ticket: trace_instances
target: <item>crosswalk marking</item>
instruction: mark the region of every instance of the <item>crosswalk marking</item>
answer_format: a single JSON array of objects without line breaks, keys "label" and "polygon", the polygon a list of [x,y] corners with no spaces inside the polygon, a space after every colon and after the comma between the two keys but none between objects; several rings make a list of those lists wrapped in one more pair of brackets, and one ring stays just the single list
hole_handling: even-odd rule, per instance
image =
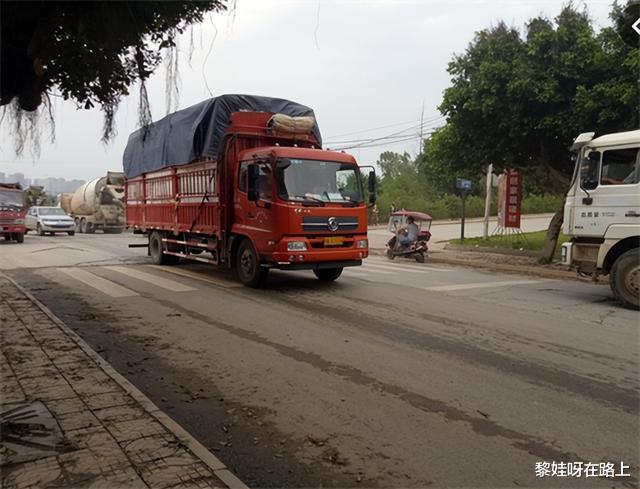
[{"label": "crosswalk marking", "polygon": [[473,289],[497,287],[502,287],[516,285],[520,285],[538,283],[541,281],[537,280],[514,280],[512,281],[482,282],[480,283],[470,283],[447,285],[427,287],[423,289],[430,291],[453,291]]},{"label": "crosswalk marking", "polygon": [[183,292],[196,290],[195,288],[182,284],[178,282],[147,273],[130,267],[118,266],[105,266],[104,268],[133,278],[153,284],[155,286],[160,287],[173,292]]},{"label": "crosswalk marking", "polygon": [[422,272],[424,271],[441,272],[447,273],[453,271],[449,269],[432,267],[431,267],[420,264],[413,265],[399,264],[396,262],[391,262],[388,260],[384,261],[372,259],[369,259],[363,263],[367,265],[372,265],[372,266],[401,270],[417,271]]},{"label": "crosswalk marking", "polygon": [[129,297],[136,296],[139,294],[134,291],[87,271],[77,268],[60,268],[59,271],[89,286],[114,298]]},{"label": "crosswalk marking", "polygon": [[350,271],[351,271],[355,268],[359,273],[372,273],[386,275],[390,275],[394,273],[390,271],[388,271],[369,268],[363,265],[364,266],[354,267],[350,267],[344,269]]},{"label": "crosswalk marking", "polygon": [[243,286],[236,282],[225,281],[221,280],[217,280],[204,275],[181,269],[161,266],[155,265],[149,265],[149,267],[165,272],[193,279],[211,284],[217,286],[225,288],[238,288]]},{"label": "crosswalk marking", "polygon": [[429,273],[431,270],[422,269],[417,267],[405,267],[399,268],[392,265],[383,265],[375,264],[368,262],[363,266],[367,269],[372,268],[385,270],[389,270],[397,272],[401,272],[414,273],[420,274]]}]

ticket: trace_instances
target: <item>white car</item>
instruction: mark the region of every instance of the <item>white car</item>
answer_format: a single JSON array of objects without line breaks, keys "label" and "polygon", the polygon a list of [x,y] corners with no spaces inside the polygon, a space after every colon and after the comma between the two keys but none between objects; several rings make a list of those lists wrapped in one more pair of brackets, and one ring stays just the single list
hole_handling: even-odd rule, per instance
[{"label": "white car", "polygon": [[46,233],[53,235],[57,232],[65,232],[72,237],[75,233],[75,223],[73,218],[66,214],[62,208],[58,207],[49,207],[37,206],[30,208],[26,215],[25,224],[28,231],[31,230],[36,231],[41,237]]}]

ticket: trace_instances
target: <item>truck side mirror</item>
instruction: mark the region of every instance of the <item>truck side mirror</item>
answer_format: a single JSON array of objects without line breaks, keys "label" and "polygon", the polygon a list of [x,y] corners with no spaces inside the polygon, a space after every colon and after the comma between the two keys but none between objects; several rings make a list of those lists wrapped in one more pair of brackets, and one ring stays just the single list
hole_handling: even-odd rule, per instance
[{"label": "truck side mirror", "polygon": [[259,168],[258,164],[250,164],[248,167],[248,180],[247,197],[249,201],[253,201],[255,202],[259,200]]},{"label": "truck side mirror", "polygon": [[372,204],[377,200],[377,183],[375,171],[370,171],[368,177],[369,202]]}]

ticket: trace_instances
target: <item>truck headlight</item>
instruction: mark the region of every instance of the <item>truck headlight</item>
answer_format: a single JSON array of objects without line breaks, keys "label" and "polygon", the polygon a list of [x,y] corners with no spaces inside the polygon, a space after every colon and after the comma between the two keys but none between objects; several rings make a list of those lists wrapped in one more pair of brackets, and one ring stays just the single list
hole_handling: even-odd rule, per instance
[{"label": "truck headlight", "polygon": [[287,250],[290,251],[307,251],[307,246],[305,242],[303,241],[292,241],[287,243]]},{"label": "truck headlight", "polygon": [[25,221],[23,220],[25,219],[15,219],[14,222],[14,224],[19,225],[23,225]]},{"label": "truck headlight", "polygon": [[357,248],[367,248],[368,246],[368,241],[367,239],[363,239],[361,240],[357,240]]}]

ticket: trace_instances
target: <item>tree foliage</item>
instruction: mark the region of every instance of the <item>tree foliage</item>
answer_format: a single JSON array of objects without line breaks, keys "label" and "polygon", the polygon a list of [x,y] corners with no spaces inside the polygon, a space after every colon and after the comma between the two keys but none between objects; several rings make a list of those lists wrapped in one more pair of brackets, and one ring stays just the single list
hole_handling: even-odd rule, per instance
[{"label": "tree foliage", "polygon": [[74,100],[81,107],[88,109],[98,105],[104,113],[105,121],[103,136],[106,141],[114,134],[113,118],[120,100],[129,93],[130,87],[137,81],[141,82],[141,123],[149,116],[144,83],[161,62],[161,53],[164,48],[174,47],[176,36],[184,31],[187,26],[202,20],[206,12],[225,10],[226,0],[194,1],[3,1],[1,5],[1,75],[0,105],[14,104],[14,110],[32,112],[39,108],[54,88],[64,99]]},{"label": "tree foliage", "polygon": [[[596,33],[586,12],[579,11],[570,4],[552,21],[543,17],[536,17],[528,22],[523,34],[501,22],[492,28],[478,32],[466,51],[452,60],[448,68],[453,84],[446,90],[439,110],[448,117],[446,125],[437,131],[426,144],[423,168],[426,173],[454,180],[456,176],[478,177],[491,162],[498,171],[508,167],[522,169],[538,181],[541,187],[564,193],[573,166],[568,148],[578,133],[594,130],[599,134],[638,128],[640,104],[637,75],[640,71],[640,51],[624,42],[614,29],[607,27]],[[622,14],[621,8],[614,4],[612,18]]]}]

